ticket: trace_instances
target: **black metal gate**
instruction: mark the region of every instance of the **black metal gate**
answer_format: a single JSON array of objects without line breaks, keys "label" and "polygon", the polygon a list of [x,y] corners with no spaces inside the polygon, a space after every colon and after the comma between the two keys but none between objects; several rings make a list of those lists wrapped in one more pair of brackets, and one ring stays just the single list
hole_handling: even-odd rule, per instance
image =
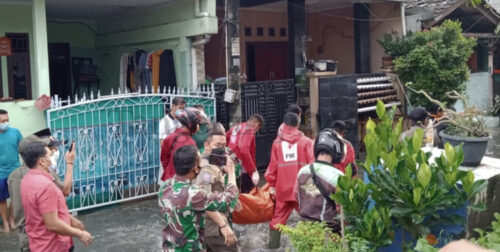
[{"label": "black metal gate", "polygon": [[257,113],[263,116],[264,120],[264,124],[256,136],[256,161],[259,170],[265,170],[269,163],[272,144],[277,135],[277,131],[281,123],[284,115],[289,104],[295,103],[294,80],[275,80],[271,81],[244,83],[241,86],[241,111],[242,121],[246,121],[253,114]]}]

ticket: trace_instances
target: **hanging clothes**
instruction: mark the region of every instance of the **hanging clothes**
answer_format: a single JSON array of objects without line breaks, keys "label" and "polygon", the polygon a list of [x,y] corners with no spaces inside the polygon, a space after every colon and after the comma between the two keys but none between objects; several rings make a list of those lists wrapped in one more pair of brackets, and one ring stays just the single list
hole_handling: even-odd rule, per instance
[{"label": "hanging clothes", "polygon": [[162,91],[164,87],[171,88],[177,87],[174,62],[173,51],[171,50],[166,50],[161,54],[160,58],[159,77],[159,85],[161,89]]},{"label": "hanging clothes", "polygon": [[139,65],[139,61],[141,57],[144,54],[148,54],[143,50],[138,50],[133,53],[134,73],[134,79],[136,87],[141,89],[143,92],[145,89],[145,85],[142,81],[141,76],[141,69]]},{"label": "hanging clothes", "polygon": [[136,90],[135,82],[134,73],[135,66],[133,62],[134,61],[133,56],[133,54],[130,54],[128,58],[127,77],[127,85],[128,89],[132,92],[135,92]]},{"label": "hanging clothes", "polygon": [[158,90],[158,94],[159,93],[163,92],[163,89],[159,89],[159,82],[160,62],[160,57],[164,51],[165,50],[157,50],[152,53],[150,57],[151,58],[150,62],[150,66],[152,74],[152,82],[153,88],[154,90]]},{"label": "hanging clothes", "polygon": [[152,83],[152,68],[151,70],[152,64],[152,56],[153,52],[149,52],[147,55],[146,61],[146,65],[145,68],[148,72],[150,77],[150,84],[149,84],[152,89],[152,93],[158,93],[156,89],[154,87]]},{"label": "hanging clothes", "polygon": [[130,54],[128,53],[124,53],[121,57],[120,61],[120,65],[119,88],[123,91],[125,91],[125,88],[128,88],[127,81],[128,62],[128,59]]},{"label": "hanging clothes", "polygon": [[140,55],[139,62],[138,66],[140,75],[139,76],[142,85],[141,88],[143,87],[151,92],[152,91],[151,78],[151,73],[149,69],[147,67],[148,55],[149,54],[144,52]]}]

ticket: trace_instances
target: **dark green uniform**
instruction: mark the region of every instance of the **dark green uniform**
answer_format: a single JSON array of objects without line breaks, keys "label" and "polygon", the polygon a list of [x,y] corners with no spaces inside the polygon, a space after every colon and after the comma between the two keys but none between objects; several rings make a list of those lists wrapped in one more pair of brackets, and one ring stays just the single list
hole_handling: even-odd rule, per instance
[{"label": "dark green uniform", "polygon": [[162,186],[159,193],[159,203],[162,210],[162,218],[165,225],[163,232],[163,247],[164,251],[206,251],[204,238],[205,220],[205,211],[217,211],[224,212],[233,210],[237,203],[238,197],[238,190],[236,185],[229,184],[222,193],[208,193],[196,186],[191,184],[191,181],[174,176],[173,178],[166,181]]}]

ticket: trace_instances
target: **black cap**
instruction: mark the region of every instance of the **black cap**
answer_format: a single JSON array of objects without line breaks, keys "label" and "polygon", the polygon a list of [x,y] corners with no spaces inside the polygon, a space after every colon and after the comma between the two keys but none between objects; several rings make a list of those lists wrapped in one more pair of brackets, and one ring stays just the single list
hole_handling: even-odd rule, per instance
[{"label": "black cap", "polygon": [[429,113],[422,107],[415,107],[410,113],[410,118],[414,121],[424,121],[429,115]]},{"label": "black cap", "polygon": [[46,129],[43,129],[39,131],[34,133],[33,135],[34,135],[41,138],[44,137],[48,137],[52,136],[51,132],[49,128],[44,128]]},{"label": "black cap", "polygon": [[46,128],[32,134],[40,138],[48,138],[50,141],[47,146],[50,148],[55,148],[59,147],[62,143],[62,141],[59,141],[55,139],[52,135],[51,130],[48,128]]}]

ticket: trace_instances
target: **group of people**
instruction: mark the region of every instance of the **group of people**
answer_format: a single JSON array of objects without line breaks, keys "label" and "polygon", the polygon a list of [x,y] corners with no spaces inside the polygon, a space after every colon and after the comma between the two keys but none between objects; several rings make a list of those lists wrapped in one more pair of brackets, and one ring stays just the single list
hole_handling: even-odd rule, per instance
[{"label": "group of people", "polygon": [[[184,98],[175,98],[170,109],[160,122],[161,156],[159,202],[164,223],[162,247],[166,251],[238,251],[237,238],[231,226],[231,213],[239,208],[238,197],[240,193],[247,193],[254,187],[264,182],[257,169],[255,135],[264,123],[263,117],[255,113],[247,121],[235,125],[227,130],[219,123],[210,123],[201,105],[187,108]],[[60,180],[56,170],[62,142],[53,138],[49,129],[45,129],[23,139],[19,130],[9,126],[8,112],[0,109],[0,204],[0,211],[5,232],[16,228],[19,237],[20,251],[73,251],[72,237],[78,238],[83,244],[88,245],[92,242],[92,237],[83,224],[69,213],[65,197],[71,192],[74,162],[76,153],[75,143],[66,144],[69,148],[64,155],[66,166],[64,181]],[[326,222],[336,233],[341,227],[336,219],[337,211],[336,204],[327,196],[335,191],[337,178],[343,175],[345,167],[349,164],[354,165],[354,151],[351,144],[343,138],[346,128],[343,122],[335,121],[330,128],[321,131],[314,141],[306,136],[299,130],[301,110],[297,105],[290,105],[272,145],[271,159],[264,176],[269,186],[269,192],[276,197],[275,210],[270,225],[269,248],[279,248],[280,233],[277,228],[277,224],[286,224],[294,208],[304,220]],[[10,196],[10,207],[5,203]],[[24,162],[19,161],[19,154]]]},{"label": "group of people", "polygon": [[[85,228],[82,222],[70,214],[66,202],[65,196],[69,195],[72,186],[73,166],[76,155],[74,147],[75,143],[70,144],[70,149],[65,153],[66,173],[62,182],[56,172],[56,165],[60,155],[59,148],[62,143],[53,138],[49,129],[45,129],[23,138],[19,130],[9,126],[9,116],[6,110],[0,110],[0,210],[4,232],[8,232],[12,229],[16,229],[18,234],[20,251],[73,251],[74,247],[72,237],[78,238],[83,244],[88,245],[92,242],[92,236]],[[10,198],[10,204],[7,208],[6,200]],[[19,160],[19,155],[23,158],[23,164]]]},{"label": "group of people", "polygon": [[[245,122],[237,124],[226,131],[220,123],[208,123],[203,146],[195,141],[201,122],[205,120],[203,110],[195,108],[185,108],[185,103],[181,98],[174,100],[172,107],[160,124],[160,128],[164,128],[166,133],[161,145],[162,183],[159,194],[159,201],[165,226],[163,230],[163,247],[165,251],[239,251],[235,234],[231,227],[231,212],[238,210],[238,197],[240,193],[246,193],[261,182],[255,159],[256,148],[255,135],[264,122],[262,117],[257,114],[253,115]],[[269,248],[278,248],[280,244],[280,234],[277,224],[285,225],[294,208],[303,220],[326,222],[334,232],[340,232],[340,224],[336,217],[338,210],[336,204],[328,196],[335,191],[338,176],[343,176],[346,166],[350,164],[356,174],[357,168],[354,163],[355,155],[352,145],[343,138],[347,126],[341,121],[336,121],[328,128],[321,131],[314,141],[306,136],[299,130],[301,110],[297,105],[290,105],[271,149],[271,159],[264,175],[266,181],[269,185],[269,192],[275,195],[275,210],[270,223]]]}]

